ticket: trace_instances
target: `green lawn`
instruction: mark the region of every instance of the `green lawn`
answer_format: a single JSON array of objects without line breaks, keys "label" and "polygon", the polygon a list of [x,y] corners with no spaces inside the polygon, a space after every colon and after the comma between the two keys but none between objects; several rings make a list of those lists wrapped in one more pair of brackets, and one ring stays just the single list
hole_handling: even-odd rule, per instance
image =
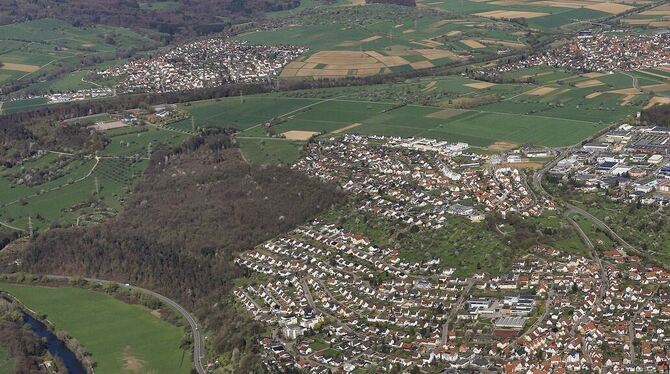
[{"label": "green lawn", "polygon": [[283,139],[274,139],[238,138],[240,149],[245,159],[252,164],[290,164],[294,162],[299,158],[304,142],[291,141]]},{"label": "green lawn", "polygon": [[[168,323],[153,315],[150,310],[142,306],[127,304],[105,294],[77,288],[48,288],[31,286],[0,284],[0,289],[12,294],[37,313],[46,314],[48,318],[59,330],[63,330],[75,338],[92,353],[92,358],[97,364],[95,372],[99,374],[113,374],[133,372],[156,373],[189,373],[192,366],[191,353],[182,351],[179,347],[183,334],[182,329]],[[131,366],[138,370],[131,370]]]},{"label": "green lawn", "polygon": [[0,374],[10,374],[14,373],[14,365],[13,361],[9,358],[7,352],[4,348],[0,346]]}]

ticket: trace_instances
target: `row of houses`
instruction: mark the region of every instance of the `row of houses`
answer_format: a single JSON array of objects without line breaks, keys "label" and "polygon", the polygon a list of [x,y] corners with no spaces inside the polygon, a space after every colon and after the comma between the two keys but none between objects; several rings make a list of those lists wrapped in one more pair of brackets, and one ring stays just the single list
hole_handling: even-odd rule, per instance
[{"label": "row of houses", "polygon": [[522,174],[516,169],[504,167],[494,168],[485,165],[488,156],[465,152],[468,146],[464,143],[448,143],[425,139],[346,135],[340,139],[307,145],[306,155],[295,164],[294,168],[325,181],[334,182],[361,198],[358,204],[358,209],[392,220],[423,227],[437,229],[444,227],[449,215],[464,216],[473,221],[481,221],[486,213],[518,214],[524,216],[538,216],[546,209],[554,209],[553,202],[543,198],[536,199],[525,185]]}]

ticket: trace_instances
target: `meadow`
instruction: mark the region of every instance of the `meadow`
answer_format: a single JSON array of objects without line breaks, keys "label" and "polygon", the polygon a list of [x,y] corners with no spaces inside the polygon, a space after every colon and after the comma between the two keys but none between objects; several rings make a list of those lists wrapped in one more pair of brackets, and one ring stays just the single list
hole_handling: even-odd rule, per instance
[{"label": "meadow", "polygon": [[[342,133],[375,134],[393,136],[419,136],[465,142],[485,148],[498,141],[549,146],[566,146],[575,144],[605,127],[634,113],[649,95],[635,95],[628,104],[622,105],[626,95],[603,93],[590,99],[586,97],[600,90],[615,90],[628,88],[632,81],[612,75],[604,77],[621,84],[603,83],[597,86],[580,88],[573,86],[593,78],[573,74],[555,74],[561,79],[573,80],[569,83],[548,82],[543,86],[524,84],[490,84],[456,76],[414,80],[403,84],[308,90],[293,92],[287,95],[269,94],[246,97],[241,104],[239,97],[198,102],[182,107],[195,115],[195,123],[199,126],[234,127],[240,131],[237,137],[261,139],[269,135],[276,136],[292,131],[313,132],[327,137]],[[536,95],[537,90],[546,86],[547,94]],[[190,126],[190,121],[183,121],[182,127]],[[271,123],[269,128],[263,124]]]},{"label": "meadow", "polygon": [[[157,37],[156,33],[150,32],[140,34],[128,29],[101,25],[84,27],[75,27],[64,21],[52,19],[40,19],[31,21],[0,26],[0,42],[3,46],[0,50],[0,61],[5,65],[0,68],[0,85],[11,80],[29,77],[45,72],[52,71],[65,66],[78,66],[82,58],[97,56],[112,56],[120,47],[141,49],[154,48],[158,44],[150,37]],[[84,73],[77,73],[49,88],[60,90],[67,90],[90,87],[80,80]],[[49,83],[37,83],[34,88],[41,88]]]},{"label": "meadow", "polygon": [[140,372],[171,373],[190,373],[192,365],[191,354],[179,348],[184,330],[159,318],[144,306],[127,304],[106,294],[78,288],[51,288],[32,286],[0,284],[0,290],[10,293],[32,310],[47,317],[59,330],[65,331],[80,342],[92,355],[92,360],[96,363],[95,372],[101,374],[110,374]]},{"label": "meadow", "polygon": [[8,356],[7,350],[2,347],[0,347],[0,374],[10,374],[14,373],[14,363]]},{"label": "meadow", "polygon": [[[186,135],[165,130],[150,128],[146,131],[134,133],[108,132],[111,142],[105,149],[100,152],[98,160],[84,155],[60,155],[53,153],[47,153],[37,159],[28,161],[21,166],[10,169],[0,170],[0,221],[23,230],[27,230],[29,216],[35,229],[45,228],[54,223],[66,225],[81,224],[102,219],[121,210],[123,203],[134,185],[141,177],[148,164],[147,155],[147,145],[155,147],[159,144],[178,144],[185,139]],[[17,183],[15,175],[21,177],[39,170],[51,170],[59,170],[59,177],[31,186]],[[57,167],[57,162],[66,164]]]}]

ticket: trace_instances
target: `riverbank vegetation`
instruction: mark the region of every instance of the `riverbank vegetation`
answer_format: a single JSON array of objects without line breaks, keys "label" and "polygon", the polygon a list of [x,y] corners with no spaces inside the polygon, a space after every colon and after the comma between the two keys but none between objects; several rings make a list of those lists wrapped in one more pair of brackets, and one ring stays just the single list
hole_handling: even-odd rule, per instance
[{"label": "riverbank vegetation", "polygon": [[36,334],[29,330],[23,329],[22,314],[18,308],[10,302],[0,297],[0,373],[40,373],[44,372],[40,366],[43,361],[44,356],[47,354],[45,345]]}]

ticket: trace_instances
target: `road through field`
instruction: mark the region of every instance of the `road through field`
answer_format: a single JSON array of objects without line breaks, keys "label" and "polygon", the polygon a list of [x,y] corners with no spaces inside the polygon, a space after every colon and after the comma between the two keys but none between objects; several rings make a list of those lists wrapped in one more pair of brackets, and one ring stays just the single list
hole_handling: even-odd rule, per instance
[{"label": "road through field", "polygon": [[[168,305],[181,315],[182,315],[189,325],[193,334],[194,350],[193,354],[195,368],[198,374],[205,374],[206,370],[202,364],[203,351],[202,350],[202,338],[197,320],[183,307],[175,301],[165,296],[145,288],[117,282],[92,278],[76,278],[85,280],[88,282],[103,285],[113,284],[121,287],[140,292],[153,297]],[[61,280],[70,281],[75,279],[76,277],[56,275],[41,275],[43,278],[55,280]]]}]

